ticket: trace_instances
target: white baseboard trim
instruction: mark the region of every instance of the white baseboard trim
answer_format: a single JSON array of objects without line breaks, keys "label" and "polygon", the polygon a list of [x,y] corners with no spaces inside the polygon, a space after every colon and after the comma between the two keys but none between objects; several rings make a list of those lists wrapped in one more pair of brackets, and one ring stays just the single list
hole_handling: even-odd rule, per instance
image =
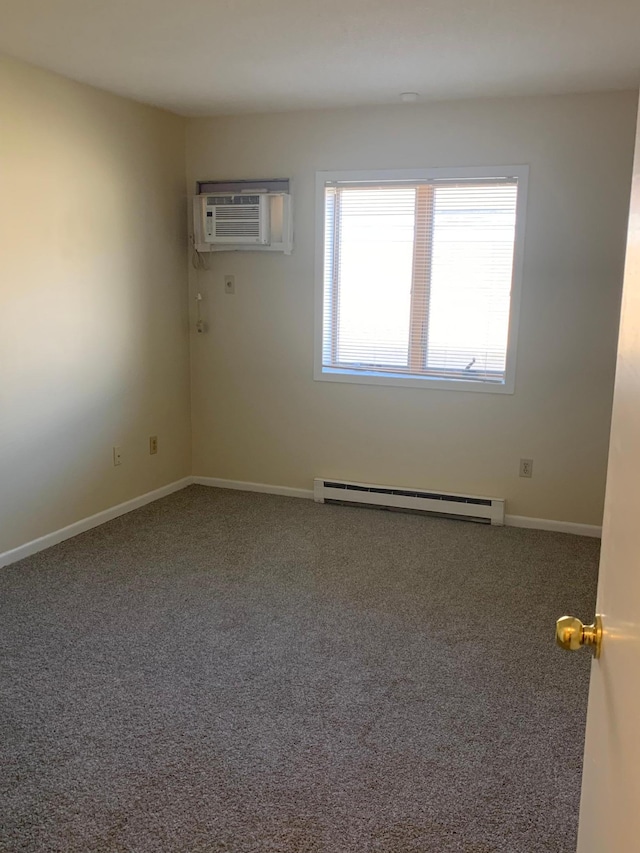
[{"label": "white baseboard trim", "polygon": [[[231,480],[211,477],[195,476],[191,479],[194,484],[213,487],[310,499],[314,498],[313,490],[266,484]],[[598,526],[571,522],[567,522],[506,514],[504,524],[510,526],[559,532],[598,538],[601,537],[602,528]]]},{"label": "white baseboard trim", "polygon": [[0,567],[6,566],[89,530],[111,520],[182,489],[192,484],[193,478],[189,476],[117,505],[71,524],[65,527],[26,543],[11,550],[0,553]]},{"label": "white baseboard trim", "polygon": [[193,484],[226,489],[237,490],[286,496],[313,500],[314,496],[313,490],[266,484],[231,480],[211,477],[194,476],[192,479]]},{"label": "white baseboard trim", "polygon": [[504,526],[509,526],[558,532],[597,538],[601,538],[602,534],[602,527],[600,526],[580,523],[559,521],[514,515],[505,515]]},{"label": "white baseboard trim", "polygon": [[[72,524],[7,551],[0,553],[0,568],[16,562],[143,506],[173,493],[193,484],[219,488],[286,496],[314,500],[314,490],[199,476],[189,476],[95,514]],[[506,514],[504,522],[506,526],[510,526],[566,533],[596,538],[600,538],[602,533],[601,526],[559,521]]]}]

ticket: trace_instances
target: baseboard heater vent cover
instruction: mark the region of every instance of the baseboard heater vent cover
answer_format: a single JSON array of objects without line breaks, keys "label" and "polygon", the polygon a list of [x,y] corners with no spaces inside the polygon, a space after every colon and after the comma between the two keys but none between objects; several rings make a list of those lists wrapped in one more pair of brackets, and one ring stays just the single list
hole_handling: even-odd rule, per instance
[{"label": "baseboard heater vent cover", "polygon": [[386,486],[316,478],[314,482],[314,498],[315,502],[355,505],[362,505],[387,509],[416,511],[438,516],[496,525],[504,525],[504,499],[492,498],[449,493],[428,491],[392,486]]}]

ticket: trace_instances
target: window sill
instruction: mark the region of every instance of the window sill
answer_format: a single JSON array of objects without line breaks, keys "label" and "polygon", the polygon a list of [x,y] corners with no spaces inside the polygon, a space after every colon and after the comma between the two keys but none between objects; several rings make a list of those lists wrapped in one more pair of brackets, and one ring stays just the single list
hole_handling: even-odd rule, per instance
[{"label": "window sill", "polygon": [[475,380],[428,377],[418,377],[407,374],[390,374],[372,371],[350,370],[343,368],[316,367],[313,378],[317,381],[322,381],[370,385],[383,385],[400,387],[486,393],[495,394],[514,394],[513,380],[509,381],[508,376],[503,383]]}]

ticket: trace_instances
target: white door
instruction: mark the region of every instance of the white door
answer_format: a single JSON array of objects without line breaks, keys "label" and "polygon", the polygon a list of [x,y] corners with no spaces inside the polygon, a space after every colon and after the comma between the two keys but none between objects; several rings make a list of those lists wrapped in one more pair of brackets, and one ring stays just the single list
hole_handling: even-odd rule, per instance
[{"label": "white door", "polygon": [[640,123],[636,147],[613,415],[598,594],[597,611],[602,614],[604,631],[600,658],[592,663],[578,846],[578,853],[638,853],[640,849]]}]

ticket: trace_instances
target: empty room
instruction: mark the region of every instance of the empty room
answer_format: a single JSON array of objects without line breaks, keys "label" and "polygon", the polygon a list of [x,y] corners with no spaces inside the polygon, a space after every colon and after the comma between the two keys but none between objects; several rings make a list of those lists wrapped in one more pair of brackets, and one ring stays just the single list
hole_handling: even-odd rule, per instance
[{"label": "empty room", "polygon": [[640,5],[632,0],[502,0],[182,1],[0,0],[0,852],[23,853],[636,853],[640,848],[640,570],[640,132]]}]

